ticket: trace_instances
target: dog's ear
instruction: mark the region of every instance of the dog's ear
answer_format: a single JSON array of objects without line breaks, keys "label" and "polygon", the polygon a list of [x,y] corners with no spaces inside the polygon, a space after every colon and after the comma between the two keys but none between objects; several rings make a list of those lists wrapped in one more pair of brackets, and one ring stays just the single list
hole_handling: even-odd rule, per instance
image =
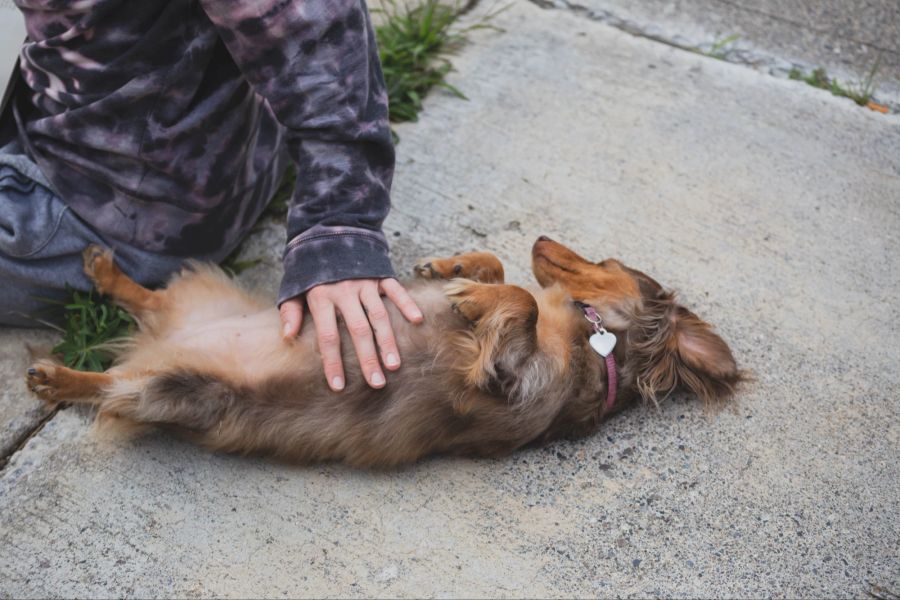
[{"label": "dog's ear", "polygon": [[730,349],[721,337],[714,333],[710,325],[682,306],[675,306],[674,344],[679,357],[677,370],[680,382],[707,402],[725,400],[731,397],[742,378]]},{"label": "dog's ear", "polygon": [[637,365],[637,384],[640,392],[644,398],[657,403],[660,394],[664,395],[683,385],[708,403],[730,399],[743,377],[727,344],[713,331],[711,326],[687,309],[677,304],[672,294],[662,293],[650,301],[646,301],[643,309],[636,319],[639,334],[632,347]]}]

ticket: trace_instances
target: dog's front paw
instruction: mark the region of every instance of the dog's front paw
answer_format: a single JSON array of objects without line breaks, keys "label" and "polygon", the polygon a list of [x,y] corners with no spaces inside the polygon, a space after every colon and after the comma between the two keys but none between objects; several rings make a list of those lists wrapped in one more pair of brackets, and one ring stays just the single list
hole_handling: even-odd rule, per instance
[{"label": "dog's front paw", "polygon": [[464,277],[462,273],[464,266],[461,261],[456,261],[456,257],[447,259],[433,258],[425,259],[414,266],[414,272],[416,276],[425,279],[448,279],[456,277]]},{"label": "dog's front paw", "polygon": [[40,360],[29,367],[26,373],[26,383],[30,391],[43,400],[51,403],[55,403],[59,401],[59,387],[55,379],[57,367],[52,361],[46,360]]},{"label": "dog's front paw", "polygon": [[109,290],[109,285],[118,273],[118,269],[115,265],[112,251],[98,245],[92,244],[85,248],[82,254],[84,272],[93,282],[98,291],[102,294]]},{"label": "dog's front paw", "polygon": [[415,274],[420,278],[429,279],[441,279],[464,278],[470,279],[484,283],[502,283],[504,276],[502,264],[494,255],[483,252],[474,252],[462,254],[448,258],[435,258],[425,259],[414,267]]}]

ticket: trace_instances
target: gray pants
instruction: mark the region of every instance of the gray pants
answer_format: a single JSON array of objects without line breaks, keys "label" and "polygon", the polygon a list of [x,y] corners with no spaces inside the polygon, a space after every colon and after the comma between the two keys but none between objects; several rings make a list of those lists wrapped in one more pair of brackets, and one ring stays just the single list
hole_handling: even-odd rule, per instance
[{"label": "gray pants", "polygon": [[57,322],[59,317],[42,298],[61,300],[69,299],[65,289],[66,284],[81,290],[90,289],[91,283],[82,272],[81,251],[90,244],[99,244],[115,250],[117,262],[123,271],[141,284],[152,286],[165,282],[171,274],[180,268],[183,259],[148,252],[105,238],[85,224],[46,186],[46,182],[35,165],[22,155],[3,153],[8,147],[0,151],[0,325],[39,327],[43,321]]}]

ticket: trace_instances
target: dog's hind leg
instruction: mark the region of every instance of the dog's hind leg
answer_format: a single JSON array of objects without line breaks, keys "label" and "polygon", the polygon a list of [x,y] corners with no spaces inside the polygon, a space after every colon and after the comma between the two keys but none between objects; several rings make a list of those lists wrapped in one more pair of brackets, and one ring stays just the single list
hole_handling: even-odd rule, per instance
[{"label": "dog's hind leg", "polygon": [[113,300],[138,318],[147,313],[159,310],[162,305],[165,295],[165,291],[155,291],[145,288],[131,279],[119,269],[115,262],[111,251],[96,245],[90,245],[83,252],[84,271],[101,293],[111,296]]},{"label": "dog's hind leg", "polygon": [[504,270],[501,262],[495,255],[485,252],[472,252],[448,258],[435,258],[425,259],[413,268],[418,277],[426,279],[441,279],[464,278],[483,283],[504,283]]},{"label": "dog's hind leg", "polygon": [[67,401],[79,400],[92,404],[99,403],[99,396],[103,388],[113,383],[113,377],[107,373],[85,372],[73,370],[48,360],[41,360],[34,363],[26,372],[26,382],[30,390],[43,400],[52,403]]}]

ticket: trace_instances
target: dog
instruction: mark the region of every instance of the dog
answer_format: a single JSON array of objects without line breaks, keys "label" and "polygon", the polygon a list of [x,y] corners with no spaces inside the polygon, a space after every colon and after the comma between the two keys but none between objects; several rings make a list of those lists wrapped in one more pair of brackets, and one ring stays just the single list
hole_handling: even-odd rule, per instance
[{"label": "dog", "polygon": [[404,365],[398,372],[386,372],[386,387],[370,389],[348,351],[353,347],[345,332],[343,344],[348,386],[342,393],[332,392],[324,379],[314,331],[308,325],[295,340],[281,339],[279,315],[269,302],[242,289],[215,266],[193,263],[161,290],[144,289],[119,270],[110,251],[93,245],[84,251],[84,270],[97,287],[134,316],[140,328],[122,349],[114,366],[104,373],[78,372],[44,359],[27,369],[27,385],[37,396],[50,403],[78,401],[96,406],[98,425],[140,429],[157,426],[171,428],[214,450],[270,455],[295,462],[340,461],[359,467],[388,467],[410,463],[432,453],[498,458],[524,446],[592,434],[607,418],[640,401],[657,402],[682,387],[709,404],[731,399],[744,378],[727,344],[704,322],[649,276],[612,259],[592,263],[561,244],[542,235],[532,247],[532,267],[539,287],[529,290],[505,283],[503,266],[495,256],[481,252],[425,261],[414,268],[417,276],[407,288],[425,315],[424,324],[412,325],[386,300]]}]

